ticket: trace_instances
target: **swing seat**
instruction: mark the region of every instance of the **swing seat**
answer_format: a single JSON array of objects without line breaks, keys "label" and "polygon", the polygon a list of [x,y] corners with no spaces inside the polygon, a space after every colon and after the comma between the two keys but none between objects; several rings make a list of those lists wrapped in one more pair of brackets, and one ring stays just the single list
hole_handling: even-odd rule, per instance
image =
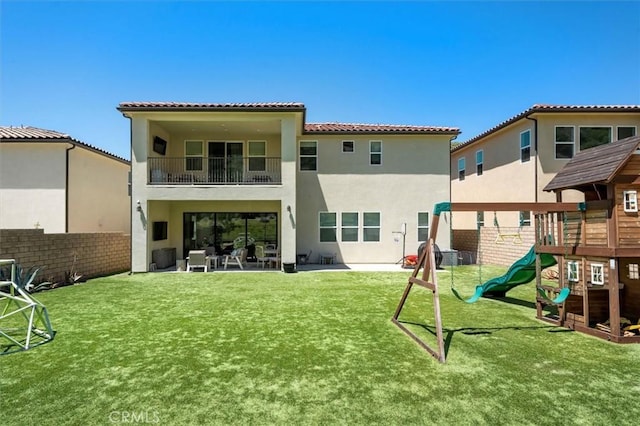
[{"label": "swing seat", "polygon": [[455,296],[455,297],[464,302],[469,304],[473,303],[477,301],[482,297],[483,293],[484,290],[482,286],[476,286],[476,289],[474,294],[470,297],[466,299],[461,296],[455,288],[451,288],[452,291]]},{"label": "swing seat", "polygon": [[538,286],[537,290],[540,297],[549,303],[556,305],[564,303],[566,299],[567,299],[571,292],[570,288],[566,287],[561,289],[557,296],[553,299],[549,298],[545,289]]}]

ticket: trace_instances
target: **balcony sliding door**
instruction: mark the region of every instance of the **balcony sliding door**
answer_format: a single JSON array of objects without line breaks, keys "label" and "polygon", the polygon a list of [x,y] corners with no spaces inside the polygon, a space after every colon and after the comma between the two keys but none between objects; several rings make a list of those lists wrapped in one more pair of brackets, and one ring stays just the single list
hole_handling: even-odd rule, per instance
[{"label": "balcony sliding door", "polygon": [[243,174],[243,142],[236,142],[217,141],[208,143],[209,178],[212,183],[230,183],[243,182],[244,178]]}]

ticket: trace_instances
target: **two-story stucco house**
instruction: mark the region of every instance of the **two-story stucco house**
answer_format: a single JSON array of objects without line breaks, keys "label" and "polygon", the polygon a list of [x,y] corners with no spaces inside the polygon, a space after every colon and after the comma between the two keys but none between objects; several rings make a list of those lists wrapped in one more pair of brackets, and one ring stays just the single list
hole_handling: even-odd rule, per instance
[{"label": "two-story stucco house", "polygon": [[49,233],[114,232],[130,233],[130,198],[128,194],[128,178],[130,163],[126,160],[59,132],[31,127],[0,127],[0,229],[27,229],[40,228]]},{"label": "two-story stucco house", "polygon": [[[226,104],[127,102],[117,108],[131,121],[132,193],[132,271],[148,271],[156,250],[175,249],[178,259],[185,258],[191,249],[208,249],[219,253],[247,245],[277,245],[283,264],[296,262],[298,254],[312,252],[311,262],[317,263],[324,254],[339,263],[392,263],[402,259],[402,231],[408,254],[428,235],[429,215],[434,202],[449,199],[449,143],[460,133],[456,127],[373,125],[334,123],[313,124],[305,122],[306,107],[300,103],[238,103]],[[443,232],[439,244],[444,249],[449,247],[448,232]]]},{"label": "two-story stucco house", "polygon": [[[592,147],[637,135],[640,124],[640,105],[608,105],[586,106],[556,105],[534,105],[528,109],[465,142],[456,145],[451,151],[451,196],[453,202],[543,202],[556,201],[556,195],[542,190],[576,153]],[[471,213],[456,213],[453,218],[454,238],[463,234],[457,230],[476,230],[479,224],[487,227],[498,226],[512,234],[532,225],[532,212],[485,212],[478,215]],[[563,193],[563,201],[584,201],[584,195],[578,191],[568,190]],[[528,236],[533,237],[533,232],[523,232]],[[534,241],[522,241],[529,244]]]}]

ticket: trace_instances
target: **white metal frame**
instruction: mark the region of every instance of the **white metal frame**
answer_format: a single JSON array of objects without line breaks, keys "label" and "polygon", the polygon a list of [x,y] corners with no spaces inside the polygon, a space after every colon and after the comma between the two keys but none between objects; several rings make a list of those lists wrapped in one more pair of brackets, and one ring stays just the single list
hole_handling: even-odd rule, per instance
[{"label": "white metal frame", "polygon": [[[529,162],[531,158],[531,129],[528,129],[521,132],[520,133],[519,139],[520,153],[520,162],[522,163]],[[528,133],[529,136],[528,145],[524,146],[522,144],[522,136]],[[523,160],[523,149],[526,149],[524,148],[528,148],[529,152],[529,156],[527,160]]]},{"label": "white metal frame", "polygon": [[16,263],[14,259],[0,260],[0,266],[10,265],[11,271],[10,281],[0,281],[0,355],[28,349],[53,340],[55,333],[51,326],[46,307],[39,302],[16,284]]},{"label": "white metal frame", "polygon": [[[554,128],[554,160],[569,160],[575,156],[576,150],[576,144],[575,146],[576,138],[576,126],[572,125],[555,125]],[[557,128],[571,128],[573,131],[573,140],[569,141],[557,141]],[[570,158],[558,158],[557,155],[556,145],[572,145],[572,154]]]}]

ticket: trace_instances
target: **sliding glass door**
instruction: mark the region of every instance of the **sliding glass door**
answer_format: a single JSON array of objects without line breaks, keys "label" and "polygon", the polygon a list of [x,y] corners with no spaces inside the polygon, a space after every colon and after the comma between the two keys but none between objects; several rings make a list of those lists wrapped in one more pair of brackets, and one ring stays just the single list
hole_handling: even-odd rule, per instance
[{"label": "sliding glass door", "polygon": [[211,253],[226,254],[237,248],[249,248],[250,255],[254,250],[256,245],[265,246],[269,244],[279,245],[277,236],[278,224],[277,214],[273,212],[245,213],[240,212],[214,213],[200,213],[183,213],[183,227],[184,257],[188,255],[189,250],[204,249]]},{"label": "sliding glass door", "polygon": [[211,182],[220,183],[229,183],[242,182],[244,179],[243,154],[243,142],[234,142],[216,141],[208,143],[209,178]]}]

